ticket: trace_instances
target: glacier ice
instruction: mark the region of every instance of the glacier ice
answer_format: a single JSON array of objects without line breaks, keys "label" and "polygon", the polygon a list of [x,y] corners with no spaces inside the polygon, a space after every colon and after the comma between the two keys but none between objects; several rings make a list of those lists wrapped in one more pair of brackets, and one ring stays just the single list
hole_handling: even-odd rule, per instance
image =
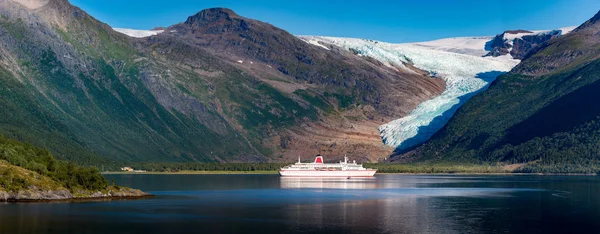
[{"label": "glacier ice", "polygon": [[113,28],[113,30],[131,37],[138,38],[142,38],[156,35],[161,33],[165,31],[163,30],[139,30],[123,28]]},{"label": "glacier ice", "polygon": [[518,64],[519,60],[513,59],[510,55],[498,57],[480,57],[486,49],[482,47],[478,53],[472,45],[483,45],[492,38],[488,37],[470,38],[455,38],[450,43],[458,45],[462,44],[465,48],[452,48],[448,46],[448,41],[442,41],[426,43],[402,44],[394,44],[364,39],[303,36],[304,40],[313,41],[335,45],[350,50],[357,51],[359,55],[372,57],[386,64],[410,71],[403,63],[409,62],[421,69],[443,78],[446,82],[446,90],[440,95],[422,103],[406,116],[383,125],[379,127],[380,134],[384,143],[400,150],[405,150],[426,141],[444,126],[459,107],[467,100],[475,94],[485,89],[499,75],[508,71]]}]

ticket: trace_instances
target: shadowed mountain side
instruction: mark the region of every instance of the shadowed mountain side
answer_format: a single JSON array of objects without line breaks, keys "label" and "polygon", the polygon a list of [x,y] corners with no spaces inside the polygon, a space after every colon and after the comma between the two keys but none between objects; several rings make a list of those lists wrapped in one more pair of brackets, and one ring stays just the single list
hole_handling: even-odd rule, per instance
[{"label": "shadowed mountain side", "polygon": [[[597,103],[600,98],[600,79],[588,85],[580,88],[568,94],[553,101],[528,118],[509,129],[504,141],[513,145],[518,145],[528,141],[536,137],[543,137],[550,136],[555,133],[568,131],[589,121],[596,119],[600,114],[600,105]],[[565,79],[568,80],[581,79],[585,70],[593,71],[600,70],[600,66],[598,62],[580,69]],[[598,76],[597,72],[586,75],[589,76]],[[594,79],[587,76],[586,79]]]}]

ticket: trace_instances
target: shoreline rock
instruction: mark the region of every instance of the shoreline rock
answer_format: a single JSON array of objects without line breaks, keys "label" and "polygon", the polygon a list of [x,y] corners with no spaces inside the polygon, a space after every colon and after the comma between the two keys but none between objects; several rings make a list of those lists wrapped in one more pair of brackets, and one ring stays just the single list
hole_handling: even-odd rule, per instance
[{"label": "shoreline rock", "polygon": [[0,202],[8,203],[33,202],[67,202],[105,200],[130,200],[150,198],[155,197],[152,195],[144,192],[140,190],[122,187],[117,189],[113,188],[108,189],[106,192],[98,191],[83,191],[81,190],[75,191],[76,195],[65,189],[63,190],[41,190],[35,187],[34,187],[16,192],[0,191]]}]

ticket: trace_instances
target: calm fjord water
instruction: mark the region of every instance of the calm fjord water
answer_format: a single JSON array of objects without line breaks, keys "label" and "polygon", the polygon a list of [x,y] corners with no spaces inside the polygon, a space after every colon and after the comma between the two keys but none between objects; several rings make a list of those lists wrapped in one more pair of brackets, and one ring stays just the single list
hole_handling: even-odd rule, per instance
[{"label": "calm fjord water", "polygon": [[372,179],[295,179],[281,178],[276,175],[106,175],[108,179],[123,185],[138,188],[155,194],[157,198],[145,200],[71,203],[23,204],[0,204],[0,233],[375,233],[600,233],[600,177],[570,176],[502,176],[377,175]]}]

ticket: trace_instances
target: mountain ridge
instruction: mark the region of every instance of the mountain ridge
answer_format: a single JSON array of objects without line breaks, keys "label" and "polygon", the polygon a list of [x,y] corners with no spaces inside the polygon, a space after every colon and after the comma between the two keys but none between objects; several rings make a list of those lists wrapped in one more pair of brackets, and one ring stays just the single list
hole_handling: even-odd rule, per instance
[{"label": "mountain ridge", "polygon": [[[183,23],[171,27],[159,34],[141,39],[131,38],[118,32],[67,2],[52,0],[45,5],[33,10],[12,1],[0,2],[4,7],[0,11],[0,65],[0,80],[6,84],[0,93],[4,100],[14,100],[15,95],[25,101],[6,103],[5,112],[0,112],[5,121],[0,124],[0,132],[52,150],[59,158],[72,160],[84,164],[110,164],[122,161],[275,161],[295,158],[300,154],[322,154],[338,155],[346,153],[360,161],[374,161],[394,150],[381,143],[376,130],[378,123],[399,114],[407,113],[419,103],[438,94],[443,88],[442,81],[417,72],[402,72],[340,50],[324,52],[271,25],[235,16],[236,24],[217,21],[233,17],[234,13],[221,9],[209,14],[203,11],[187,19],[192,26]],[[197,20],[214,20],[210,26],[196,26]],[[257,27],[268,30],[258,33],[252,29]],[[408,98],[397,100],[398,95]],[[213,16],[225,13],[222,18]]]}]

